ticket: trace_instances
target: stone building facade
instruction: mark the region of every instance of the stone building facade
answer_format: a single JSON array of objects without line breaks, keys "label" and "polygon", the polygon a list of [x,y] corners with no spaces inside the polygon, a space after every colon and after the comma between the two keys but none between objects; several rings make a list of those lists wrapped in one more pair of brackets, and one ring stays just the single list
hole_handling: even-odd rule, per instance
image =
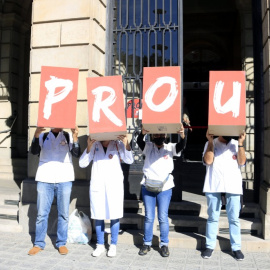
[{"label": "stone building facade", "polygon": [[[30,190],[34,190],[33,181],[39,159],[27,153],[36,127],[39,96],[39,90],[41,66],[74,67],[79,69],[79,80],[77,110],[77,124],[80,129],[80,140],[83,149],[86,145],[87,127],[87,111],[86,78],[100,76],[111,75],[111,66],[116,65],[113,61],[113,44],[112,31],[116,6],[115,1],[107,0],[10,0],[5,0],[1,2],[0,71],[0,132],[11,129],[11,132],[0,133],[0,181],[16,181],[19,185],[23,179],[27,179],[22,188],[22,197]],[[247,193],[252,190],[252,201],[258,205],[263,226],[262,234],[265,239],[270,239],[270,120],[270,89],[269,85],[270,71],[269,57],[270,15],[269,0],[254,1],[248,0],[231,1],[237,15],[239,30],[235,35],[234,50],[238,51],[235,62],[239,59],[238,64],[232,64],[233,67],[239,67],[246,72],[247,106],[247,138],[246,142],[247,160],[247,167],[243,170],[244,188]],[[84,181],[89,179],[89,169],[78,169],[78,161],[74,160],[76,179]],[[193,9],[203,12],[208,6],[209,11],[215,1],[209,0],[195,6],[191,3]],[[30,206],[21,205],[21,221],[27,226]],[[262,49],[254,36],[254,32],[262,32]],[[191,14],[191,7],[179,1],[184,7],[183,11],[187,16]],[[221,5],[215,7],[218,12],[227,7]],[[264,119],[262,126],[258,125],[260,117]],[[79,193],[85,183],[80,182],[82,186],[77,188]],[[27,166],[19,166],[27,160]],[[262,70],[255,75],[261,64]],[[254,56],[255,46],[259,47]],[[127,69],[121,62],[122,70]],[[263,81],[262,85],[258,84],[259,79]],[[254,67],[256,57],[258,66]],[[210,37],[214,33],[207,33]],[[255,25],[256,18],[259,23]]]}]

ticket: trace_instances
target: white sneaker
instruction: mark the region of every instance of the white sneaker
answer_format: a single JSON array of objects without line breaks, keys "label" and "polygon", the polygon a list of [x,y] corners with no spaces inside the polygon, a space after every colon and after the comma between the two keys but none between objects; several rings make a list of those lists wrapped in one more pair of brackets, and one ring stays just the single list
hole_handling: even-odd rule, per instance
[{"label": "white sneaker", "polygon": [[109,257],[115,257],[116,255],[116,245],[112,244],[112,246],[111,244],[108,252],[107,255]]},{"label": "white sneaker", "polygon": [[93,251],[92,256],[97,257],[101,255],[105,250],[105,249],[104,245],[101,244],[97,244],[96,249]]}]

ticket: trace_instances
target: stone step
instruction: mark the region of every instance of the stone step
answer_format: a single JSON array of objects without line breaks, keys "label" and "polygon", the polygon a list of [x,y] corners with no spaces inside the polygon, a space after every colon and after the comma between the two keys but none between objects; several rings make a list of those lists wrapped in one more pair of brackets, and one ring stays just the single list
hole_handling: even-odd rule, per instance
[{"label": "stone step", "polygon": [[[197,203],[190,201],[183,201],[179,202],[171,202],[169,208],[169,215],[183,215],[194,216],[207,217],[207,205],[205,200],[205,202],[203,201],[199,203]],[[125,213],[133,213],[144,214],[145,212],[143,202],[140,200],[124,200],[124,205]],[[246,203],[243,207],[241,217],[254,218],[259,218],[259,205],[254,203]],[[226,210],[221,210],[221,216],[227,216]]]},{"label": "stone step", "polygon": [[260,208],[259,204],[253,203],[247,203],[243,205],[242,213],[241,216],[247,216],[251,214],[255,218],[259,218],[260,216]]},{"label": "stone step", "polygon": [[3,216],[8,216],[6,217],[10,216],[17,217],[19,208],[17,207],[19,206],[13,205],[0,205],[0,219],[2,215]]},{"label": "stone step", "polygon": [[[0,206],[7,205],[16,205],[18,206],[20,199],[20,190],[17,186],[11,187],[10,188],[10,184],[12,186],[16,184],[12,183],[8,183],[7,182],[11,182],[9,181],[0,181],[1,186],[0,193]],[[8,184],[3,185],[2,182],[6,182]]]},{"label": "stone step", "polygon": [[[169,232],[169,247],[174,247],[192,249],[205,249],[205,237],[203,234],[193,233],[187,233]],[[265,240],[259,237],[250,235],[242,235],[242,246],[241,250],[244,252],[270,252],[270,240]],[[119,235],[118,242],[125,244],[134,244],[139,246],[143,244],[143,231],[133,230],[122,231]],[[217,238],[216,250],[222,250],[227,251],[231,250],[229,235],[219,234]],[[152,245],[157,247],[159,244],[159,232],[154,232],[153,241]],[[110,242],[110,234],[108,234],[108,242]],[[93,235],[93,240],[95,239],[95,235]]]},{"label": "stone step", "polygon": [[[204,217],[190,216],[175,216],[169,215],[169,225],[171,231],[184,232],[188,232],[205,233],[207,217],[203,218]],[[144,223],[144,215],[129,213],[125,213],[123,218],[121,220],[121,228],[128,229],[143,229]],[[240,218],[241,229],[242,233],[250,234],[261,235],[262,231],[262,225],[261,220],[256,218],[250,219],[247,218],[243,219]],[[229,233],[229,225],[227,217],[220,217],[219,222],[219,231],[223,233]],[[159,226],[158,222],[157,215],[154,224],[154,228],[159,231]],[[105,226],[108,227],[109,223]]]},{"label": "stone step", "polygon": [[[203,234],[205,233],[207,217],[192,216],[174,215],[169,215],[169,220],[170,230],[183,233],[185,232],[189,233],[194,232]],[[20,223],[23,227],[25,232],[33,233],[35,228],[36,210],[36,204],[25,204],[20,203],[20,216],[19,214]],[[124,217],[120,221],[121,225],[121,229],[128,230],[143,230],[144,226],[144,214],[132,213],[124,213]],[[241,228],[241,232],[244,234],[248,234],[261,235],[262,229],[262,224],[260,219],[254,218],[240,218]],[[56,228],[57,223],[55,221],[57,218],[57,211],[56,206],[57,205],[53,204],[51,210],[49,221],[49,229],[48,233],[53,234]],[[229,225],[226,216],[221,216],[219,222],[219,232],[223,234],[229,234]],[[79,211],[82,211],[90,217],[89,209],[88,207],[78,207]],[[159,230],[159,226],[157,216],[156,217],[154,225],[154,230],[157,231]],[[72,202],[70,208],[70,214],[75,207]],[[107,229],[109,226],[109,220],[105,222]]]},{"label": "stone step", "polygon": [[[206,229],[206,225],[207,217],[203,218],[202,217],[184,216],[169,216],[169,225],[171,230],[174,230],[182,232],[193,232],[204,233]],[[261,235],[262,229],[262,224],[260,219],[241,219],[240,217],[240,221],[241,227],[242,232],[249,233],[247,232],[253,233],[257,235]],[[229,225],[227,217],[220,217],[219,222],[219,231],[225,233],[229,233]]]},{"label": "stone step", "polygon": [[27,159],[25,158],[0,158],[0,165],[10,165],[16,167],[23,167],[27,168]]},{"label": "stone step", "polygon": [[[183,191],[182,201],[178,202],[170,202],[169,214],[176,215],[191,215],[204,217],[207,216],[207,204],[205,196],[187,192]],[[71,197],[71,201],[73,201],[74,207],[89,207],[89,182],[85,181],[74,181],[73,186]],[[22,192],[23,195],[22,200],[23,204],[36,203],[36,182],[32,179],[28,179],[23,181]],[[144,214],[144,208],[142,200],[124,200],[124,207],[126,213],[133,213]],[[249,203],[244,205],[243,214],[245,213],[246,217],[252,217],[259,218],[259,206],[256,204],[251,204]],[[222,210],[222,215],[226,215],[225,210]]]},{"label": "stone step", "polygon": [[27,172],[27,167],[23,166],[19,166],[18,168],[18,166],[8,165],[1,165],[0,163],[0,169],[1,173],[7,173],[22,174],[26,176]]},{"label": "stone step", "polygon": [[20,226],[17,220],[1,219],[0,220],[0,231],[2,232],[6,232],[19,233],[23,231],[23,229],[21,225]]},{"label": "stone step", "polygon": [[4,172],[1,172],[0,175],[0,181],[5,180],[13,181],[14,180],[19,180],[21,181],[25,179],[27,175],[25,171],[25,173],[21,172],[23,173]]}]

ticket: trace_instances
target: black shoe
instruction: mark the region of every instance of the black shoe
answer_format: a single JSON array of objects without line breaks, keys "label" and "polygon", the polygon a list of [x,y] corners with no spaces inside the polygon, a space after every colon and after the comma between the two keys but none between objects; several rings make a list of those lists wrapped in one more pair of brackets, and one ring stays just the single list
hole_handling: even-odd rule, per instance
[{"label": "black shoe", "polygon": [[207,259],[211,258],[213,251],[213,249],[206,248],[201,254],[202,258]]},{"label": "black shoe", "polygon": [[151,246],[147,245],[143,245],[140,250],[138,254],[141,255],[146,255],[148,252],[149,251],[151,250]]},{"label": "black shoe", "polygon": [[240,251],[242,250],[239,250],[231,252],[233,253],[235,259],[239,261],[240,261],[244,260],[244,256],[242,252]]},{"label": "black shoe", "polygon": [[168,257],[170,255],[169,251],[168,246],[163,245],[161,248],[161,251],[160,252],[162,257]]}]

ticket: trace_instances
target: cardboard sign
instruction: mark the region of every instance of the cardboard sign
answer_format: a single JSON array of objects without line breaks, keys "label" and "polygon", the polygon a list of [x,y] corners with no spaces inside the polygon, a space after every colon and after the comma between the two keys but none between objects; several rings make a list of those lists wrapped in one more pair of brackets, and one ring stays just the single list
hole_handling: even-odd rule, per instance
[{"label": "cardboard sign", "polygon": [[[131,117],[137,118],[139,117],[140,101],[140,99],[134,99],[127,102],[127,118],[133,118]],[[133,110],[133,115],[132,113]]]},{"label": "cardboard sign", "polygon": [[107,76],[105,77],[99,77],[87,78],[87,91],[88,105],[89,127],[89,134],[91,138],[99,141],[106,140],[117,140],[118,135],[124,135],[127,133],[126,129],[126,125],[124,103],[123,95],[122,76]]},{"label": "cardboard sign", "polygon": [[179,65],[178,67],[150,67],[144,68],[143,87],[142,121],[143,127],[151,133],[161,134],[164,133],[176,133],[180,130],[181,114],[181,73]]},{"label": "cardboard sign", "polygon": [[76,112],[77,100],[78,82],[79,70],[75,68],[68,68],[54,67],[42,66],[41,70],[40,93],[39,102],[38,121],[37,126],[42,127],[67,128],[75,128],[76,124]]},{"label": "cardboard sign", "polygon": [[246,99],[245,76],[245,71],[210,71],[209,96],[209,114],[208,125],[209,133],[214,135],[221,136],[239,136],[242,131],[245,130],[246,124]]}]

